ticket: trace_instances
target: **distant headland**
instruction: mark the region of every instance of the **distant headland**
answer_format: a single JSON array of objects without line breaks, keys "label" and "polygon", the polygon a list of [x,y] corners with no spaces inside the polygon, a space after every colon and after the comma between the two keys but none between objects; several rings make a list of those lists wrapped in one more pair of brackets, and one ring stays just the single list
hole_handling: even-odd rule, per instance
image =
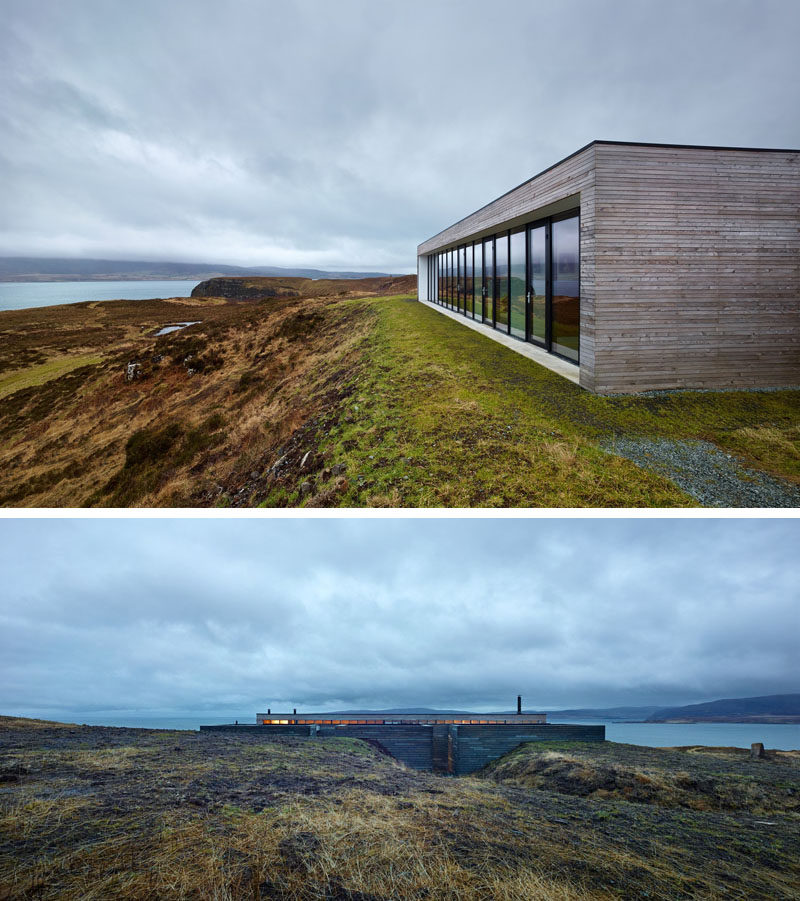
[{"label": "distant headland", "polygon": [[389,273],[372,271],[366,272],[347,271],[339,272],[307,268],[288,268],[272,266],[242,267],[216,263],[196,262],[141,261],[76,258],[0,257],[0,281],[13,282],[38,281],[171,280],[206,279],[223,276],[275,276],[311,278],[345,278],[386,277]]}]

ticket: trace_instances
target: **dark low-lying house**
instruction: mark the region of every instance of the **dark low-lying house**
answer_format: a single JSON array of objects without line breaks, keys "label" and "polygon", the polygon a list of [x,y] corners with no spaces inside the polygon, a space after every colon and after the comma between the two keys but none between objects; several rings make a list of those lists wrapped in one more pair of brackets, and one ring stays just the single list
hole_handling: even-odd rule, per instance
[{"label": "dark low-lying house", "polygon": [[548,724],[544,713],[523,713],[520,707],[520,713],[438,715],[392,714],[351,714],[340,716],[328,713],[257,713],[255,725],[200,726],[201,731],[246,731],[261,735],[265,740],[282,735],[292,735],[306,737],[351,737],[375,742],[384,750],[405,764],[419,770],[456,775],[464,775],[475,771],[525,742],[538,741],[604,741],[606,728],[601,725],[578,725]]}]

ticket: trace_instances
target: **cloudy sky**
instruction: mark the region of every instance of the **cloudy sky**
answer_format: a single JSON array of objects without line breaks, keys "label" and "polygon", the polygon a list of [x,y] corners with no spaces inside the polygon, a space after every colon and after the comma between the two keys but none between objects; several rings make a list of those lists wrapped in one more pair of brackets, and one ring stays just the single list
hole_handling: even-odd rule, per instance
[{"label": "cloudy sky", "polygon": [[4,0],[0,50],[0,255],[83,256],[412,271],[416,244],[595,138],[638,141],[784,147],[800,147],[800,55],[797,51],[800,5],[794,0],[472,0],[238,0],[138,0],[134,3],[93,0]]},{"label": "cloudy sky", "polygon": [[687,703],[717,698],[798,691],[798,520],[487,520],[428,520],[146,520],[0,520],[0,568],[3,578],[0,625],[0,712],[32,716],[78,717],[109,710],[165,714],[226,713],[247,721],[264,708],[332,709],[415,705],[483,709],[511,709],[519,692],[530,709],[583,705]]}]

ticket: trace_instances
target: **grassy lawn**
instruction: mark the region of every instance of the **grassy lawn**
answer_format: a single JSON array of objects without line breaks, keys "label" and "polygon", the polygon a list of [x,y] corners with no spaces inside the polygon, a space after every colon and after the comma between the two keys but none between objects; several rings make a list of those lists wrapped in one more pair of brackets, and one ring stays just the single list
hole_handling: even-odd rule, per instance
[{"label": "grassy lawn", "polygon": [[[752,467],[800,482],[800,391],[761,392],[678,392],[661,396],[600,397],[591,394],[537,364],[405,297],[372,300],[378,319],[363,346],[364,361],[337,422],[321,439],[320,450],[327,459],[347,465],[348,488],[338,499],[343,506],[603,506],[696,506],[696,502],[668,480],[600,449],[597,445],[621,435],[710,440]],[[299,495],[280,487],[266,503],[299,503]]]}]

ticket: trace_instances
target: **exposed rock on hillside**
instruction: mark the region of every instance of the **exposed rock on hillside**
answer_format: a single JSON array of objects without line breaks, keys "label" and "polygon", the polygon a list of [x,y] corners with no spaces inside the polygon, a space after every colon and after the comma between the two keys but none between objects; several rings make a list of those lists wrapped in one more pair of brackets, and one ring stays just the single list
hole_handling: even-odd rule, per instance
[{"label": "exposed rock on hillside", "polygon": [[368,296],[408,293],[416,291],[416,275],[351,279],[313,279],[297,277],[224,277],[212,278],[202,282],[193,289],[191,296],[195,298],[204,297],[224,297],[230,299],[260,299],[280,297],[311,297],[331,295]]}]

